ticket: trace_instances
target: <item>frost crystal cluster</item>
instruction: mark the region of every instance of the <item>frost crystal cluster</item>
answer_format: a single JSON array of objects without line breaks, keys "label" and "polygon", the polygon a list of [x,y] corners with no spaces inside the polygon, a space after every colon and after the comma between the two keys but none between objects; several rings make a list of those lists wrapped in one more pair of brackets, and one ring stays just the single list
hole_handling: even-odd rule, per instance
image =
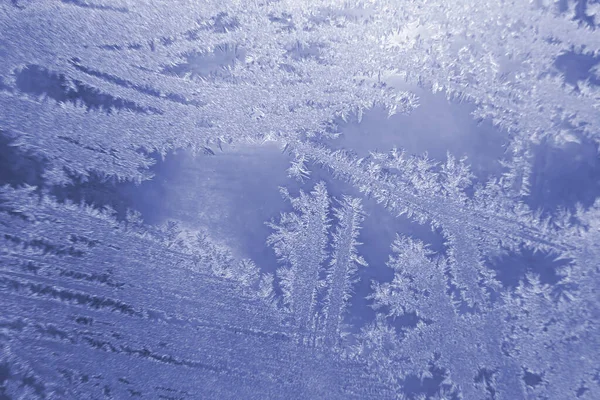
[{"label": "frost crystal cluster", "polygon": [[6,0],[0,4],[0,399],[439,399],[437,400],[600,399],[600,155],[600,3],[596,0]]}]

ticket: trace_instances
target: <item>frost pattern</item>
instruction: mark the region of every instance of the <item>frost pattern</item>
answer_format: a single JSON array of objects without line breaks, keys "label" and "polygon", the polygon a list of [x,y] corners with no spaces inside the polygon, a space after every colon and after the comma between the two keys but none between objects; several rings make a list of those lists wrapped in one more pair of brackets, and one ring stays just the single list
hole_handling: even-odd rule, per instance
[{"label": "frost pattern", "polygon": [[[600,295],[600,200],[555,205],[537,191],[540,148],[566,150],[587,146],[595,163],[600,142],[598,1],[516,1],[310,0],[248,1],[14,0],[0,5],[0,292],[0,399],[158,398],[171,399],[221,398],[563,399],[596,399],[600,390]],[[272,209],[265,246],[279,260],[253,259],[220,234],[219,226],[174,218],[148,223],[148,213],[121,205],[115,193],[125,185],[157,182],[161,161],[185,150],[201,161],[249,145],[277,145],[289,160],[286,184],[280,190],[289,210]],[[480,177],[461,153],[437,158],[404,150],[401,137],[393,148],[346,148],[341,124],[362,124],[371,110],[380,109],[391,119],[421,107],[417,93],[425,92],[471,106],[473,119],[495,126],[505,140],[498,171]],[[392,239],[387,263],[372,263],[377,231],[397,228],[402,222],[412,226]],[[416,234],[418,224],[432,229],[442,239],[438,251]],[[585,73],[569,71],[569,56],[588,61]],[[85,201],[82,186],[111,193]],[[373,210],[387,211],[385,224],[373,227]],[[373,314],[357,315],[363,300]],[[523,260],[521,270],[505,260]]]},{"label": "frost pattern", "polygon": [[[283,190],[284,196],[290,200],[297,213],[281,214],[279,224],[269,224],[275,231],[267,240],[284,266],[278,270],[284,305],[289,307],[299,331],[308,335],[311,344],[324,343],[329,347],[337,345],[342,333],[343,318],[352,292],[358,266],[366,266],[365,260],[358,255],[356,247],[360,244],[357,240],[361,223],[364,218],[360,199],[356,198],[344,197],[339,206],[332,210],[337,223],[331,239],[332,255],[328,257],[330,218],[330,202],[325,184],[320,181],[309,195],[301,192],[299,198],[292,198],[287,191]],[[325,292],[322,300],[319,302],[320,292]]]}]

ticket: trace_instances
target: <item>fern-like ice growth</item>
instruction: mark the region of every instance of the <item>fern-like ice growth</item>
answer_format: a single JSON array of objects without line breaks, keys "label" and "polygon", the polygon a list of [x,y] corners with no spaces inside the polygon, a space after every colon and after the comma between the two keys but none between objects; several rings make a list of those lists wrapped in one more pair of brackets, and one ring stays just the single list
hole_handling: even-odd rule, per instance
[{"label": "fern-like ice growth", "polygon": [[[31,399],[105,397],[126,398],[131,396],[197,398],[237,398],[241,392],[257,398],[270,398],[275,393],[292,393],[292,398],[378,398],[370,390],[378,386],[381,394],[387,390],[372,379],[361,375],[361,365],[331,357],[325,360],[314,350],[293,343],[294,331],[284,324],[285,315],[270,305],[272,279],[267,276],[255,283],[256,266],[247,261],[217,268],[216,263],[231,263],[231,257],[213,243],[188,240],[186,232],[174,224],[142,233],[115,220],[111,214],[71,204],[61,204],[31,188],[0,187],[0,300],[2,304],[0,346],[1,395]],[[214,270],[227,271],[226,277],[216,275]]]},{"label": "fern-like ice growth", "polygon": [[[584,399],[597,397],[598,367],[599,204],[542,218],[527,199],[533,183],[535,151],[540,141],[558,147],[584,139],[595,146],[600,142],[598,66],[592,67],[587,81],[569,79],[556,60],[570,54],[594,59],[600,51],[597,2],[575,2],[529,1],[305,0],[245,1],[16,0],[0,4],[0,130],[11,137],[10,146],[40,162],[32,188],[9,176],[10,187],[0,187],[0,327],[0,397],[47,398],[124,397],[175,398],[278,398],[282,393],[297,398],[347,398]],[[344,182],[391,213],[434,228],[443,243],[443,254],[435,254],[420,240],[399,236],[392,244],[391,281],[373,282],[371,299],[376,319],[352,335],[342,327],[353,285],[366,262],[358,253],[360,226],[365,218],[359,198],[343,197],[333,208],[324,182],[295,198],[282,189],[295,211],[281,215],[267,241],[283,264],[274,275],[214,237],[211,227],[183,227],[173,220],[152,227],[131,209],[120,222],[113,211],[60,202],[51,195],[60,186],[98,176],[138,183],[152,178],[153,157],[179,148],[212,156],[238,142],[277,142],[294,157],[287,175],[304,183],[321,174]],[[382,105],[390,115],[412,111],[420,102],[408,89],[416,87],[472,104],[474,119],[490,121],[502,130],[506,146],[500,174],[476,181],[466,159],[456,154],[439,161],[395,148],[359,157],[353,150],[328,147],[343,134],[335,130],[335,120],[362,120],[365,110]],[[561,258],[552,286],[529,270],[509,288],[485,261],[500,253],[517,253],[522,249]],[[439,382],[437,390],[415,390],[426,383]]]},{"label": "fern-like ice growth", "polygon": [[334,216],[337,221],[336,229],[333,234],[332,255],[329,268],[325,282],[326,293],[324,303],[324,312],[325,319],[323,331],[325,344],[329,346],[336,345],[340,338],[340,328],[350,299],[353,292],[353,284],[356,280],[356,272],[360,266],[367,266],[366,261],[357,253],[358,237],[361,223],[364,217],[360,199],[344,197],[339,207],[334,209]]},{"label": "fern-like ice growth", "polygon": [[279,225],[269,224],[275,231],[268,239],[267,243],[273,246],[276,254],[286,266],[277,272],[284,295],[284,303],[288,305],[294,317],[296,325],[302,333],[315,332],[315,318],[317,307],[317,290],[319,286],[319,276],[327,257],[328,229],[330,225],[329,210],[330,200],[324,183],[318,183],[313,191],[308,194],[301,192],[298,198],[291,197],[284,189],[283,193],[291,202],[293,207],[298,213],[290,213],[282,214]]},{"label": "fern-like ice growth", "polygon": [[[283,294],[283,303],[289,307],[301,334],[308,335],[307,343],[312,345],[323,344],[327,347],[337,347],[343,332],[342,328],[347,306],[353,292],[353,285],[357,280],[356,272],[359,266],[367,266],[366,262],[357,252],[359,230],[364,217],[360,199],[344,196],[337,207],[333,208],[333,217],[336,222],[334,231],[330,232],[330,201],[324,182],[319,182],[310,194],[301,191],[298,198],[291,197],[286,190],[282,189],[283,194],[291,201],[296,213],[283,213],[278,224],[268,223],[275,231],[266,242],[273,247],[278,258],[284,265],[278,269],[277,274]],[[331,258],[327,253],[331,246]]]},{"label": "fern-like ice growth", "polygon": [[504,355],[501,350],[503,333],[500,309],[488,306],[483,313],[468,313],[460,312],[450,290],[447,271],[447,261],[429,251],[423,243],[398,236],[391,247],[394,252],[387,265],[394,270],[394,277],[391,283],[373,283],[373,307],[382,311],[390,321],[413,313],[418,321],[414,328],[406,328],[400,336],[394,339],[397,333],[383,318],[374,325],[365,328],[360,336],[356,350],[360,354],[369,354],[373,341],[383,333],[391,343],[387,353],[371,356],[374,370],[387,369],[397,371],[387,376],[390,382],[401,387],[404,380],[411,375],[421,376],[425,372],[430,361],[435,358],[436,364],[451,372],[452,381],[466,398],[477,398],[485,396],[485,389],[474,385],[477,370],[481,368],[498,371],[494,388],[506,399],[521,397],[522,389],[519,379],[519,368],[517,363]]},{"label": "fern-like ice growth", "polygon": [[[55,7],[45,1],[22,8],[6,7],[0,19],[3,62],[0,71],[3,78],[0,94],[2,128],[19,133],[23,147],[35,150],[47,158],[52,169],[45,174],[51,183],[63,184],[69,181],[64,170],[84,177],[96,170],[123,179],[143,180],[150,177],[145,171],[150,163],[144,153],[156,151],[165,154],[169,149],[186,147],[198,151],[209,145],[245,140],[259,141],[279,136],[294,137],[304,132],[318,132],[336,115],[346,114],[377,102],[401,112],[411,110],[409,93],[358,81],[355,76],[366,67],[361,58],[356,58],[353,65],[341,61],[337,43],[359,37],[349,26],[361,26],[361,20],[348,20],[341,26],[312,22],[312,9],[318,2],[299,5],[292,2],[253,4],[207,2],[168,7],[155,1],[129,8],[127,13],[116,13],[104,8],[74,7],[74,3],[63,3]],[[55,86],[33,88],[23,83],[32,72],[54,78]],[[274,16],[287,13],[298,27],[281,31]],[[291,51],[290,45],[297,49],[310,48],[310,43],[322,43],[317,59],[305,51]],[[84,104],[90,111],[107,106],[112,103],[110,118],[83,110],[77,105]],[[45,35],[28,28],[28,24],[47,27]],[[94,21],[98,12],[104,17],[101,29]],[[77,43],[72,40],[79,32],[90,32]],[[88,122],[86,135],[79,134],[77,127]],[[145,24],[123,19],[136,14]],[[47,121],[54,121],[61,129],[48,129]],[[92,34],[86,26],[98,27]],[[64,25],[63,20],[78,21]],[[172,19],[160,18],[167,13]]]}]

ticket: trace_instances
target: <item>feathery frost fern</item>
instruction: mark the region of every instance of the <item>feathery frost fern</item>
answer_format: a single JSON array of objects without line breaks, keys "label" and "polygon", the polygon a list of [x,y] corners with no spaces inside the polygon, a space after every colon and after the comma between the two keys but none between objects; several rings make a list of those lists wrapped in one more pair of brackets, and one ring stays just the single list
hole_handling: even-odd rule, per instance
[{"label": "feathery frost fern", "polygon": [[[532,192],[547,178],[540,170],[540,148],[567,149],[593,146],[593,163],[600,144],[599,1],[570,1],[262,0],[258,1],[124,0],[11,0],[0,4],[0,373],[0,399],[242,398],[355,399],[597,399],[600,392],[600,245],[600,200],[564,204],[558,209],[535,203]],[[163,218],[121,202],[120,189],[161,184],[160,164],[187,151],[200,163],[247,145],[277,145],[290,164],[281,192],[286,204],[252,204],[239,187],[202,176],[203,202],[223,187],[247,209],[270,210],[255,214],[267,219],[263,259],[252,259],[214,225],[178,218]],[[401,136],[388,148],[351,148],[344,145],[344,126],[365,124],[370,111],[380,108],[391,122],[420,108],[418,93],[444,97],[450,103],[468,103],[474,120],[493,125],[502,137],[503,153],[497,171],[481,177],[462,154],[449,153],[442,159],[405,150]],[[200,203],[200,210],[215,210],[212,219],[242,225],[241,208],[226,212]],[[569,56],[590,61],[584,79],[559,65]],[[440,236],[437,246],[418,235],[420,223]],[[83,186],[108,197],[84,198]],[[388,262],[379,262],[381,249],[390,245]],[[387,231],[411,225],[386,242]],[[267,178],[258,191],[278,186]]]}]

